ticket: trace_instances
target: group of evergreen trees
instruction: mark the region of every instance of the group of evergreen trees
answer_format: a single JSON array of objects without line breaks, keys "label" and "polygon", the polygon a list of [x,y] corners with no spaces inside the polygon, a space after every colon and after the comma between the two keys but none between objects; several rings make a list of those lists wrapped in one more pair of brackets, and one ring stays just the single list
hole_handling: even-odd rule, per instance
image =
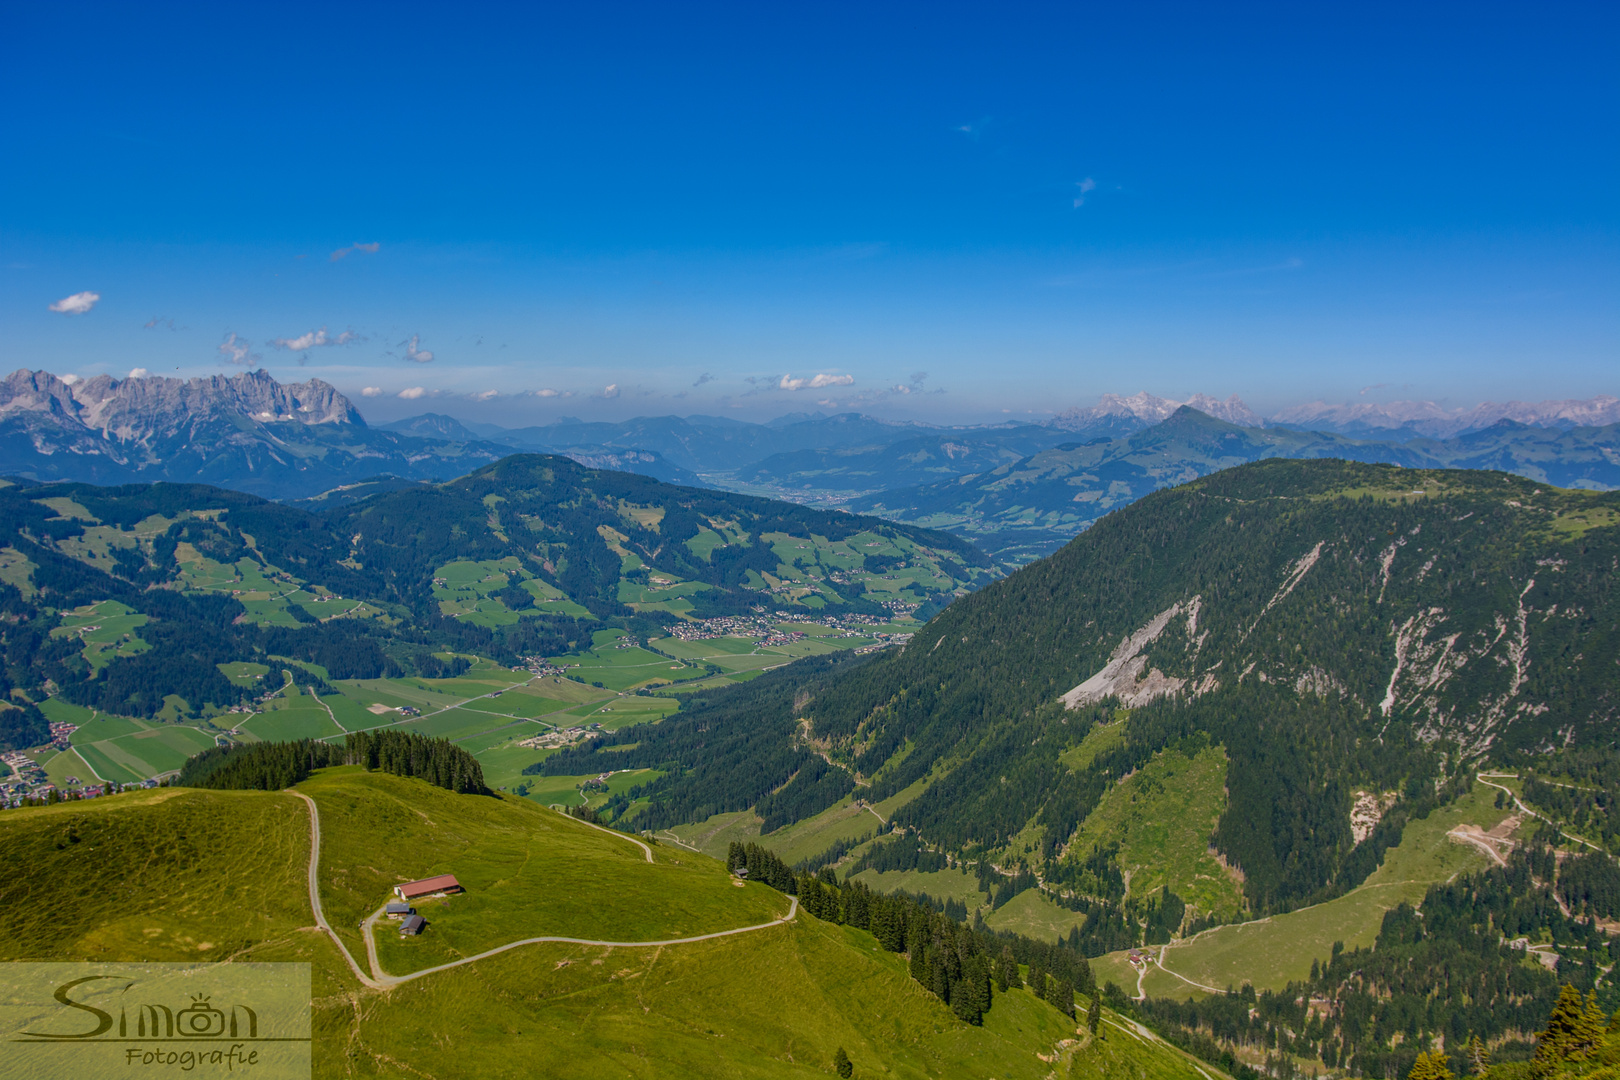
[{"label": "group of evergreen trees", "polygon": [[179,786],[234,790],[283,790],[307,779],[315,769],[338,765],[359,765],[368,770],[421,779],[456,793],[488,794],[480,763],[470,753],[446,739],[432,738],[416,733],[385,729],[377,731],[348,733],[342,745],[306,739],[294,742],[242,744],[209,749],[186,760],[175,783]]},{"label": "group of evergreen trees", "polygon": [[1025,986],[1019,964],[1029,968],[1028,989],[1070,1016],[1075,1016],[1075,992],[1095,996],[1096,988],[1089,964],[1075,949],[966,925],[924,900],[901,894],[876,894],[863,883],[839,878],[831,866],[814,873],[796,873],[774,853],[757,844],[732,842],[728,850],[728,870],[746,869],[748,877],[799,898],[800,907],[808,914],[825,921],[848,925],[870,932],[886,951],[907,954],[911,976],[947,1004],[963,1021],[978,1025],[991,1006],[994,992]]}]

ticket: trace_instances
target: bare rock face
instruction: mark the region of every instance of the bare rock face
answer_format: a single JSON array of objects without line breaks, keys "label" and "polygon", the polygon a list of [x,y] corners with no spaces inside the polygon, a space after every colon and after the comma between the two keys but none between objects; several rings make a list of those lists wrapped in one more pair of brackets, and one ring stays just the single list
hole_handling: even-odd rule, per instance
[{"label": "bare rock face", "polygon": [[61,428],[64,435],[94,432],[105,440],[128,443],[171,436],[199,423],[241,417],[258,422],[334,423],[364,426],[364,420],[350,402],[331,385],[315,378],[306,383],[280,384],[265,371],[185,380],[160,377],[113,379],[106,375],[70,384],[48,372],[19,370],[0,384],[0,421],[18,417]]},{"label": "bare rock face", "polygon": [[505,455],[505,448],[469,441],[449,441],[371,430],[346,396],[322,380],[281,384],[265,371],[189,379],[154,377],[66,381],[46,371],[19,370],[0,383],[0,473],[41,481],[66,480],[104,484],[159,481],[204,482],[275,498],[311,496],[341,485],[384,475],[420,480],[448,479]]}]

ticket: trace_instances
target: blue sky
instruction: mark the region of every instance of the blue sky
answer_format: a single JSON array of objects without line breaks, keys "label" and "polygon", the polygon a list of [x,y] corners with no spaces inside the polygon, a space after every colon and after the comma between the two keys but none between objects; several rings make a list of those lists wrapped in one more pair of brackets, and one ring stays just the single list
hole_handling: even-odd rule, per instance
[{"label": "blue sky", "polygon": [[1261,411],[1309,399],[1430,398],[1453,404],[1620,393],[1617,212],[1620,21],[1615,5],[821,5],[289,6],[8,6],[0,22],[0,367],[91,373],[206,374],[262,365],[281,379],[327,378],[381,419],[431,409],[508,424],[581,416],[704,412],[758,418],[820,407],[958,423],[1050,412],[1115,392],[1239,394]]}]

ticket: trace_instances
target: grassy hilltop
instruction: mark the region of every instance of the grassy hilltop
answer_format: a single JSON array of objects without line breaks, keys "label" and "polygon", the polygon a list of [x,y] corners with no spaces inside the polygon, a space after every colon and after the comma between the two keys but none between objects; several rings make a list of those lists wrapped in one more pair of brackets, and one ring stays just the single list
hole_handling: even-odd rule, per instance
[{"label": "grassy hilltop", "polygon": [[[0,814],[0,861],[29,871],[0,883],[0,959],[299,961],[314,964],[316,1075],[551,1076],[827,1076],[835,1049],[845,1047],[861,1076],[1046,1077],[1076,1057],[1075,1023],[1021,989],[999,995],[982,1028],[965,1025],[907,975],[904,957],[884,951],[869,934],[809,917],[731,938],[651,949],[539,943],[378,992],[359,985],[326,935],[313,928],[305,881],[310,837],[307,807],[291,794],[168,789]],[[465,896],[422,905],[431,929],[408,942],[385,930],[377,934],[384,968],[398,975],[519,938],[550,935],[616,940],[662,939],[765,922],[786,912],[787,898],[758,883],[735,887],[718,862],[689,852],[655,846],[651,865],[632,843],[517,798],[455,795],[419,781],[342,768],[323,771],[300,787],[322,808],[321,889],[326,916],[364,963],[356,923],[384,900],[391,884],[431,872],[455,872],[470,889]],[[1200,1080],[1189,1059],[1109,1018],[1102,1046],[1082,1050],[1081,1076],[1111,1055],[1133,1059],[1132,1075]]]}]

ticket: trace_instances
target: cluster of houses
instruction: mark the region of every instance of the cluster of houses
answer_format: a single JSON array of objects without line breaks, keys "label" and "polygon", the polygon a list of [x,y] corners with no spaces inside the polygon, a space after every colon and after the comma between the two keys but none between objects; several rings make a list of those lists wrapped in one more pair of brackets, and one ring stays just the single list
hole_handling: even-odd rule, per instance
[{"label": "cluster of houses", "polygon": [[455,876],[447,874],[405,883],[395,887],[394,891],[399,900],[387,903],[384,914],[387,918],[400,922],[400,933],[402,937],[420,935],[427,925],[425,918],[417,912],[411,901],[420,899],[445,897],[465,891]]},{"label": "cluster of houses", "polygon": [[869,645],[859,647],[854,650],[857,654],[862,654],[874,652],[896,645],[903,645],[911,639],[914,634],[908,633],[891,634],[887,633],[879,633],[872,635],[878,639]]},{"label": "cluster of houses", "polygon": [[548,749],[571,745],[599,733],[602,727],[598,722],[588,726],[557,729],[519,741],[518,746],[535,749]]}]

